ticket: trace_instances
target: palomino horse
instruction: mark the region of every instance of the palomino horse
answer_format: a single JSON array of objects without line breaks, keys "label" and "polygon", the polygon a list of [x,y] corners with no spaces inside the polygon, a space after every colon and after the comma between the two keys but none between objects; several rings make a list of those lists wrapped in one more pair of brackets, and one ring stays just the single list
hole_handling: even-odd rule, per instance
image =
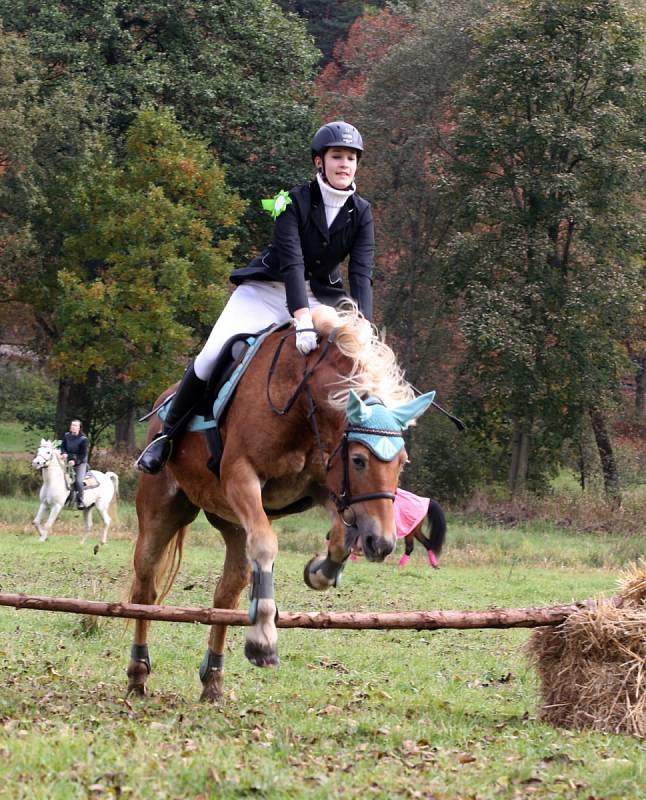
[{"label": "palomino horse", "polygon": [[[41,439],[40,445],[32,462],[32,468],[42,471],[43,483],[40,493],[40,505],[33,522],[40,535],[40,541],[46,541],[50,530],[56,520],[70,493],[65,477],[65,466],[60,453],[56,448],[55,443],[48,440]],[[87,475],[94,477],[99,485],[94,488],[85,488],[83,495],[85,508],[83,510],[85,530],[80,539],[81,544],[85,543],[92,529],[92,509],[96,508],[103,521],[103,526],[100,542],[105,545],[111,518],[108,512],[112,503],[116,503],[118,491],[118,476],[113,472],[104,473],[92,469]],[[41,526],[41,519],[49,507],[50,513],[45,523]]]},{"label": "palomino horse", "polygon": [[[130,601],[143,604],[159,603],[170,589],[178,572],[187,528],[202,508],[209,522],[221,532],[226,546],[224,567],[213,597],[214,608],[237,608],[240,594],[251,578],[250,626],[246,633],[245,655],[257,667],[278,664],[273,572],[279,544],[269,518],[299,511],[314,503],[328,507],[333,520],[328,552],[312,559],[305,567],[305,579],[310,588],[323,589],[333,586],[357,539],[369,561],[381,562],[395,547],[396,533],[392,502],[406,454],[401,432],[432,403],[434,393],[416,398],[404,380],[391,350],[374,335],[371,325],[353,308],[339,312],[323,307],[314,311],[315,324],[322,337],[319,348],[304,358],[295,348],[293,331],[275,330],[263,342],[236,389],[235,399],[220,427],[223,449],[219,480],[206,468],[209,455],[204,435],[186,432],[177,445],[168,464],[158,475],[142,474],[136,500],[139,524]],[[227,626],[214,624],[210,631],[208,648],[200,669],[203,701],[219,702],[223,696],[223,656]],[[147,644],[149,621],[137,619],[128,671],[128,691],[143,695],[151,665]],[[154,418],[149,429],[149,442],[160,426]]]}]

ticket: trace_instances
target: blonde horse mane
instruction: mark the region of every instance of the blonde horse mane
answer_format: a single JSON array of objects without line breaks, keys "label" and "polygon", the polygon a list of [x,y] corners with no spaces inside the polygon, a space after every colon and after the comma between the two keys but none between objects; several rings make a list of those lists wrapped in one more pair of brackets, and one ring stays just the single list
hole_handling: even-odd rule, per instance
[{"label": "blonde horse mane", "polygon": [[349,375],[340,379],[329,395],[329,402],[335,408],[341,410],[345,408],[349,391],[353,389],[360,397],[377,396],[387,407],[411,400],[415,395],[411,386],[404,378],[404,374],[397,362],[394,352],[379,336],[376,329],[359,311],[354,303],[349,302],[336,309],[326,306],[319,306],[312,311],[314,326],[326,335],[336,328],[335,343],[339,350],[353,362],[353,367]]}]

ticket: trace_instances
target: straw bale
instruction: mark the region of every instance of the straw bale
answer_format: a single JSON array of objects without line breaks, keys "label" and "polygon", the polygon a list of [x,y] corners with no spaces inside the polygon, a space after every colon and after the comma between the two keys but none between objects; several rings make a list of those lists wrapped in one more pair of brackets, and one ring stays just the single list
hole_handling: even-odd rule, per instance
[{"label": "straw bale", "polygon": [[620,582],[620,595],[629,602],[636,605],[646,605],[646,560],[640,558],[637,563],[626,570],[621,577]]},{"label": "straw bale", "polygon": [[565,727],[646,736],[646,564],[641,564],[624,577],[621,593],[623,604],[620,608],[611,600],[601,600],[573,613],[559,626],[536,628],[527,645],[528,655],[540,675],[542,705],[538,716],[552,724]]}]

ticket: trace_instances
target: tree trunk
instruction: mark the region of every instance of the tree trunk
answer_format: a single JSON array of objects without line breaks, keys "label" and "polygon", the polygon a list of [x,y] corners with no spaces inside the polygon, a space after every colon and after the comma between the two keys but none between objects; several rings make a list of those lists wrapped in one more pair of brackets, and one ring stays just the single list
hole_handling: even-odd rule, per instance
[{"label": "tree trunk", "polygon": [[511,461],[508,480],[508,488],[513,496],[525,489],[528,469],[528,465],[530,438],[529,428],[530,426],[525,420],[514,419],[514,428],[511,446]]},{"label": "tree trunk", "polygon": [[127,454],[132,454],[136,452],[135,430],[136,418],[136,407],[133,405],[128,407],[123,416],[119,418],[115,424],[115,449]]},{"label": "tree trunk", "polygon": [[56,436],[61,437],[63,433],[69,429],[69,424],[72,419],[80,419],[83,431],[87,434],[91,433],[94,415],[94,408],[97,389],[96,373],[89,372],[86,383],[76,384],[63,378],[59,382],[56,415]]},{"label": "tree trunk", "polygon": [[604,414],[599,408],[590,408],[589,412],[596,443],[601,461],[605,490],[607,498],[612,505],[618,508],[621,504],[621,497],[617,467],[611,440]]}]

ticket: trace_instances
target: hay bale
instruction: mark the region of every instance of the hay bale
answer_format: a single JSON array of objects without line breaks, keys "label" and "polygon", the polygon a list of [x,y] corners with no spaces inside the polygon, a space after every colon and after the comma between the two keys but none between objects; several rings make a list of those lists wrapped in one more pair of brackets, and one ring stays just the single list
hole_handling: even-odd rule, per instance
[{"label": "hay bale", "polygon": [[572,613],[560,626],[536,628],[528,643],[527,651],[540,676],[542,703],[539,716],[554,725],[577,729],[590,729],[607,732],[646,736],[646,565],[642,564],[624,578],[620,594],[624,604],[618,608],[616,600],[601,600],[587,608]]}]

